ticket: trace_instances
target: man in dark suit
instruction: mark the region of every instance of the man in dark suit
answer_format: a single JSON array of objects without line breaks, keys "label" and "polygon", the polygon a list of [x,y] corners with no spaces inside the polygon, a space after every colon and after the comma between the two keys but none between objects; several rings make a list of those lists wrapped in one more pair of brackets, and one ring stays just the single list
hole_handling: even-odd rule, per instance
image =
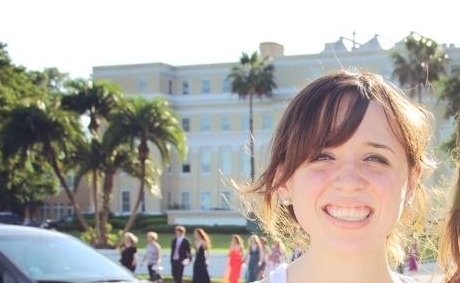
[{"label": "man in dark suit", "polygon": [[183,275],[184,267],[191,262],[191,249],[190,242],[185,236],[186,230],[184,226],[175,226],[175,237],[171,243],[171,257],[170,255],[171,263],[171,269],[173,278],[176,283],[183,283]]}]

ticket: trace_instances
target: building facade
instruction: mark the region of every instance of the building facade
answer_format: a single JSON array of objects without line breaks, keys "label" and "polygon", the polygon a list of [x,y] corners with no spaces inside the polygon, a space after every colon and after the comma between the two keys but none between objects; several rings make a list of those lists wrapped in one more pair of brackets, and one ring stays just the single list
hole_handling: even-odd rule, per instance
[{"label": "building facade", "polygon": [[[173,66],[162,63],[152,63],[93,67],[93,80],[109,80],[119,85],[126,96],[143,96],[147,98],[158,96],[166,97],[181,120],[182,126],[187,135],[189,151],[187,158],[183,161],[175,158],[170,166],[164,169],[161,180],[159,195],[147,194],[143,204],[145,213],[153,214],[168,213],[168,218],[171,223],[191,224],[226,224],[245,225],[245,221],[238,212],[238,202],[230,182],[244,183],[249,180],[250,171],[248,146],[249,136],[249,111],[248,100],[243,100],[231,92],[231,82],[227,77],[236,62],[180,66]],[[380,37],[376,35],[367,42],[360,44],[342,37],[336,42],[326,43],[323,51],[317,54],[293,55],[284,55],[283,45],[273,42],[261,42],[259,53],[263,56],[270,56],[275,67],[275,79],[277,87],[272,98],[255,98],[253,108],[254,114],[255,166],[256,175],[260,174],[269,152],[270,138],[283,111],[292,97],[309,82],[321,75],[339,68],[355,68],[377,72],[387,79],[396,82],[392,75],[393,70],[392,51],[403,51],[403,41],[396,43],[389,48],[384,48]],[[112,204],[112,211],[117,214],[129,214],[134,204],[139,182],[120,172],[117,176]],[[453,129],[453,121],[444,119],[444,106],[433,96],[425,95],[423,101],[436,115],[437,123],[433,140],[433,150],[436,151],[436,145],[446,139]],[[427,180],[428,185],[436,185],[451,169],[447,163],[441,164],[440,169]],[[451,61],[451,65],[460,64],[460,49],[453,46],[443,46]],[[217,218],[202,218],[213,212],[220,216]],[[91,211],[91,203],[86,210]]]}]

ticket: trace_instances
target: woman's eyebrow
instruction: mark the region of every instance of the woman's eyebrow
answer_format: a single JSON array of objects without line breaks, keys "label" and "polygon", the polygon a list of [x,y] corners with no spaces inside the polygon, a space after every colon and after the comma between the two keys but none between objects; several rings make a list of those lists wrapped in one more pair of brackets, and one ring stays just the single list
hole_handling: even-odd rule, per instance
[{"label": "woman's eyebrow", "polygon": [[396,153],[388,146],[387,145],[373,142],[367,142],[366,145],[376,148],[389,150],[390,151],[394,154]]}]

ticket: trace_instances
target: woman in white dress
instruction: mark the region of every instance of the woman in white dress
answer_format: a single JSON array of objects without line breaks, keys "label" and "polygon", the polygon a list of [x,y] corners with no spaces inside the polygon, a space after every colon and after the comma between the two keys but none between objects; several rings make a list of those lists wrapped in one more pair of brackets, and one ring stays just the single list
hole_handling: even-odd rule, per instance
[{"label": "woman in white dress", "polygon": [[421,184],[423,169],[432,165],[425,153],[431,132],[432,115],[428,111],[412,102],[398,89],[375,73],[340,70],[314,80],[293,98],[281,119],[273,139],[270,159],[267,167],[258,180],[249,188],[238,187],[249,213],[254,213],[265,230],[271,237],[281,239],[293,250],[293,244],[301,239],[305,244],[302,255],[290,264],[282,264],[261,282],[280,283],[328,283],[332,282],[377,283],[415,282],[414,280],[393,271],[392,260],[396,263],[403,255],[389,253],[397,248],[398,241],[405,232],[412,232],[408,225],[424,223],[422,212],[424,189]]}]

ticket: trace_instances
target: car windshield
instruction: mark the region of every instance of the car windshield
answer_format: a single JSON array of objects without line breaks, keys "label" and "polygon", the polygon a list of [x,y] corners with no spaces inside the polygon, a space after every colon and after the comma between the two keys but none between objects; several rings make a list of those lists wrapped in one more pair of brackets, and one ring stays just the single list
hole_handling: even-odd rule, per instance
[{"label": "car windshield", "polygon": [[100,282],[135,281],[136,279],[131,273],[84,243],[77,239],[72,237],[44,237],[43,236],[32,236],[0,237],[0,251],[12,261],[26,274],[37,281],[44,282],[70,282],[75,283]]}]

